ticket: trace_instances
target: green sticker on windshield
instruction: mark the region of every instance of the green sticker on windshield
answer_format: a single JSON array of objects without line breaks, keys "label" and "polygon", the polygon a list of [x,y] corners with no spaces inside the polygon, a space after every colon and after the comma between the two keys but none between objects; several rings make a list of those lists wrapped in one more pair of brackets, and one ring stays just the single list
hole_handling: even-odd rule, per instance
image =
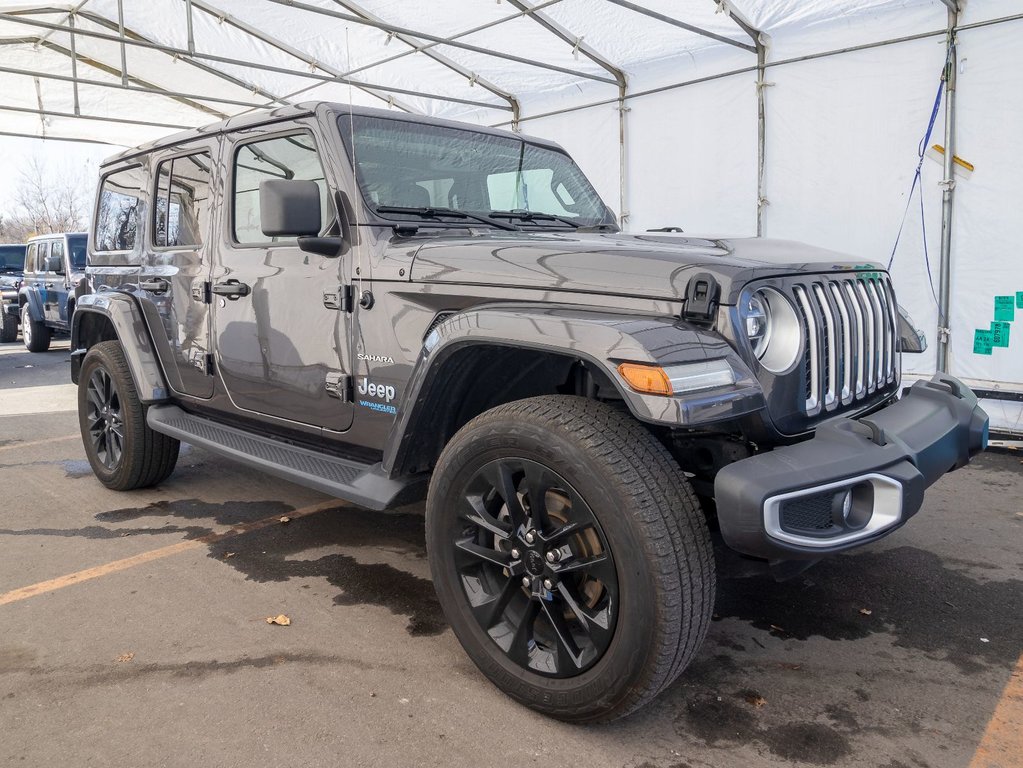
[{"label": "green sticker on windshield", "polygon": [[994,321],[1013,321],[1015,308],[1014,303],[1014,297],[1010,295],[1008,296],[996,296],[994,299]]},{"label": "green sticker on windshield", "polygon": [[993,333],[989,330],[981,330],[977,329],[975,333],[974,347],[973,350],[975,354],[988,355],[992,355],[993,337]]},{"label": "green sticker on windshield", "polygon": [[1009,347],[1010,323],[1006,322],[991,322],[992,345],[996,347]]}]

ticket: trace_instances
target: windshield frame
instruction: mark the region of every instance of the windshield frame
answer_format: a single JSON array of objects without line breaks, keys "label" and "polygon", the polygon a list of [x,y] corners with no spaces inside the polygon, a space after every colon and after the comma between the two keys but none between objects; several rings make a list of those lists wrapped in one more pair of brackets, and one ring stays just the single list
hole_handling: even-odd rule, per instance
[{"label": "windshield frame", "polygon": [[[508,228],[481,222],[492,212],[464,209],[470,218],[462,219],[421,215],[411,211],[407,213],[394,212],[380,213],[377,208],[387,208],[395,206],[374,203],[367,195],[357,157],[353,155],[352,119],[376,120],[407,124],[435,129],[457,131],[520,144],[520,158],[528,147],[561,155],[573,166],[603,209],[603,215],[595,221],[584,219],[577,224],[569,225],[549,220],[543,211],[532,211],[540,222],[516,217],[502,217],[500,221],[522,231],[564,233],[582,231],[620,232],[620,228],[615,214],[598,193],[592,183],[568,152],[558,146],[538,140],[452,123],[412,120],[386,115],[338,112],[336,122],[345,152],[345,158],[353,173],[354,193],[359,196],[360,205],[356,206],[357,225],[436,229],[492,227],[498,231]],[[432,210],[445,211],[443,206],[429,206]],[[502,214],[510,211],[495,211]]]}]

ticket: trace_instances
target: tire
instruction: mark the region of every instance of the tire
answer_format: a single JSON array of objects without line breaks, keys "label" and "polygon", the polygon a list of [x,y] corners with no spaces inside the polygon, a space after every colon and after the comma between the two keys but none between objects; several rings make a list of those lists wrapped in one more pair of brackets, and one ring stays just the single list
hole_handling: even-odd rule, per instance
[{"label": "tire", "polygon": [[79,377],[78,402],[79,423],[86,454],[95,475],[103,485],[112,490],[125,491],[153,486],[165,480],[173,471],[178,457],[180,444],[178,440],[153,431],[146,423],[145,408],[139,400],[132,377],[119,342],[106,340],[90,348],[83,361]]},{"label": "tire", "polygon": [[[569,722],[606,722],[633,713],[673,682],[689,663],[705,638],[713,610],[715,582],[711,542],[699,504],[679,466],[649,431],[631,417],[598,402],[570,396],[546,396],[509,403],[486,412],[465,425],[445,447],[431,479],[426,512],[427,545],[435,590],[453,631],[475,664],[503,692],[536,711]],[[532,505],[531,496],[544,499],[541,505]]]},{"label": "tire", "polygon": [[0,325],[0,343],[10,343],[17,341],[18,327],[18,319],[8,313],[4,306],[2,317],[2,325]]},{"label": "tire", "polygon": [[51,331],[42,321],[33,321],[27,304],[22,306],[21,313],[21,324],[23,340],[28,352],[46,352],[49,348],[51,340]]}]

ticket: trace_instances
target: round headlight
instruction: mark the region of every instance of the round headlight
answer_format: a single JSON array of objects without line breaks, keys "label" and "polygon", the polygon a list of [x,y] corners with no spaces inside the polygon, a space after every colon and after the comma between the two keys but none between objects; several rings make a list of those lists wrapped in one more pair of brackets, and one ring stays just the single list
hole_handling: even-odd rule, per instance
[{"label": "round headlight", "polygon": [[773,289],[767,288],[753,292],[742,315],[746,333],[755,355],[766,369],[774,373],[782,373],[789,369],[796,361],[801,346],[801,324],[791,303],[779,292]]}]

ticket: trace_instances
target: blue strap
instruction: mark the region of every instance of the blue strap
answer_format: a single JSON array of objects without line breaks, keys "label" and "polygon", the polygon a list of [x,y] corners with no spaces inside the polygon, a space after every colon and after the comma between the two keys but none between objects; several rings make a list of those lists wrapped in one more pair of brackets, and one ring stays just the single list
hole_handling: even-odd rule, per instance
[{"label": "blue strap", "polygon": [[[918,147],[918,163],[916,167],[910,191],[907,197],[907,204],[895,240],[888,264],[888,270],[892,266],[911,203],[914,192],[921,183],[921,172],[925,155],[936,120],[945,87],[947,70],[955,50],[955,45],[953,41],[948,48],[945,62],[942,69],[942,74],[926,131]],[[932,297],[939,308],[940,316],[940,305],[934,285],[928,250],[923,192],[921,187],[920,196],[920,209],[922,232],[922,239],[925,263]],[[945,325],[945,317],[939,317],[939,325]]]}]

